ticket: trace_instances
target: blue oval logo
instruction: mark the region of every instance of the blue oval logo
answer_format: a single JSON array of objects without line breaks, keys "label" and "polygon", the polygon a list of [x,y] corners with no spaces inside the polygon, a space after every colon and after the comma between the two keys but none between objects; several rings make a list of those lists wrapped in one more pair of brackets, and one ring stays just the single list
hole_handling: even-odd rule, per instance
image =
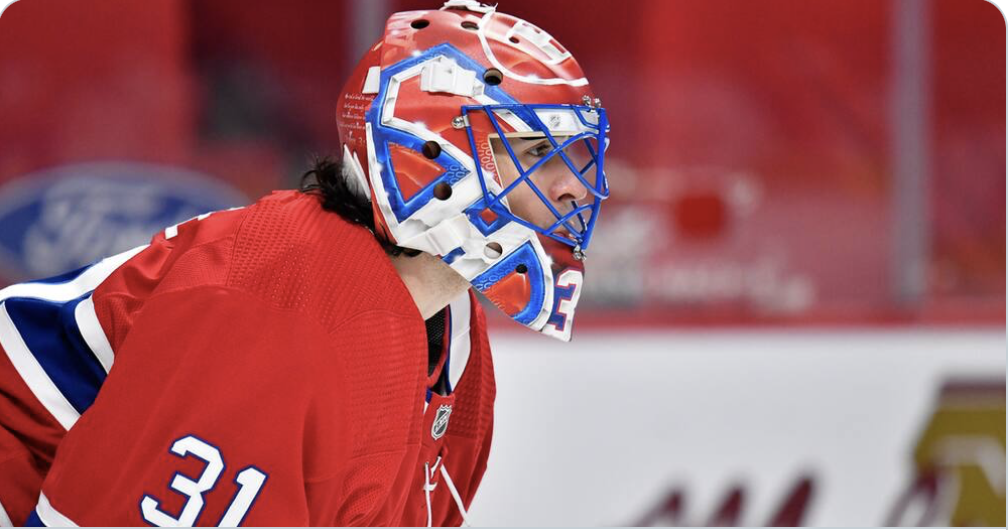
[{"label": "blue oval logo", "polygon": [[200,214],[247,204],[247,198],[235,189],[209,176],[169,166],[141,163],[111,162],[63,166],[32,173],[0,186],[0,270],[5,278],[14,282],[53,275],[89,264],[100,259],[149,242],[156,232]]}]

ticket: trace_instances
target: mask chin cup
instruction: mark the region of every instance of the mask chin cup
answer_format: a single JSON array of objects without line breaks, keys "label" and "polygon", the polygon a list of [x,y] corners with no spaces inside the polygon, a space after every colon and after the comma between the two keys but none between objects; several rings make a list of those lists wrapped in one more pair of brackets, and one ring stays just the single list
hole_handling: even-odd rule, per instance
[{"label": "mask chin cup", "polygon": [[542,264],[530,242],[526,243],[470,281],[474,287],[483,294],[503,312],[520,324],[531,327],[540,318],[546,299],[545,280]]},{"label": "mask chin cup", "polygon": [[575,266],[569,266],[554,273],[553,266],[543,264],[553,260],[546,255],[541,258],[530,240],[472,280],[472,286],[482,293],[497,307],[515,321],[533,330],[564,341],[570,341],[574,311],[579,298],[583,277],[583,270]]}]

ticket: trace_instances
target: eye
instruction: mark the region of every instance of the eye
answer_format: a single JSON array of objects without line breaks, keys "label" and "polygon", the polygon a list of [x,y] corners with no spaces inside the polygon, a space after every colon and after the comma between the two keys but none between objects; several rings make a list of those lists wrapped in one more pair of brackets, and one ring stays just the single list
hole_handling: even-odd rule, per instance
[{"label": "eye", "polygon": [[533,156],[540,157],[546,156],[548,154],[552,151],[552,145],[548,142],[544,141],[537,144],[528,150],[527,151],[528,154]]}]

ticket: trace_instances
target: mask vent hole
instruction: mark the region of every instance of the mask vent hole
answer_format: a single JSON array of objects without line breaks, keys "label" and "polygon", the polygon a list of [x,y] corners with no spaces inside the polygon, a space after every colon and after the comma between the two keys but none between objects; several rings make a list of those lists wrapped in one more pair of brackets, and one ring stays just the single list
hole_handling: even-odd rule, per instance
[{"label": "mask vent hole", "polygon": [[492,242],[487,244],[484,251],[486,256],[491,259],[496,259],[500,257],[503,253],[503,249],[500,243]]},{"label": "mask vent hole", "polygon": [[433,193],[435,198],[442,201],[446,200],[450,198],[452,194],[452,187],[448,183],[442,182],[435,185],[433,189]]},{"label": "mask vent hole", "polygon": [[461,27],[468,30],[472,30],[474,31],[478,29],[478,25],[474,22],[470,21],[464,21],[461,23]]},{"label": "mask vent hole", "polygon": [[502,73],[497,68],[491,68],[486,71],[483,76],[484,82],[489,85],[494,86],[501,84],[504,78]]},{"label": "mask vent hole", "polygon": [[421,149],[422,153],[426,158],[431,159],[436,159],[441,153],[441,148],[438,142],[434,141],[428,141],[423,144]]},{"label": "mask vent hole", "polygon": [[411,27],[415,29],[421,29],[425,28],[429,25],[429,21],[425,19],[418,19],[411,22]]},{"label": "mask vent hole", "polygon": [[524,264],[518,264],[515,270],[518,274],[524,274],[528,272],[528,267]]}]

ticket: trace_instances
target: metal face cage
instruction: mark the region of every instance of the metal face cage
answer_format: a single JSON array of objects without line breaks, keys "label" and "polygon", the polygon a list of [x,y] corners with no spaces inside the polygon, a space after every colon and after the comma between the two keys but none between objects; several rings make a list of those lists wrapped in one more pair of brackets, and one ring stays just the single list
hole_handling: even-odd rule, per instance
[{"label": "metal face cage", "polygon": [[[515,134],[506,132],[500,122],[502,116],[517,118],[531,129],[532,134],[542,135],[553,148],[528,168],[524,167],[509,141],[502,142],[518,174],[517,178],[496,192],[488,185],[481,163],[476,166],[486,206],[500,217],[520,224],[544,236],[573,247],[575,255],[582,255],[590,244],[592,234],[598,218],[601,202],[610,196],[604,168],[604,156],[608,141],[609,124],[604,109],[589,103],[584,105],[538,104],[509,104],[474,106],[463,106],[458,123],[466,128],[472,153],[478,153],[470,113],[484,113],[497,135],[502,140]],[[590,201],[584,204],[573,203],[569,211],[561,212],[531,179],[532,174],[554,158],[559,158],[590,195]],[[555,222],[547,226],[540,226],[511,212],[503,200],[521,184],[527,185],[555,217]],[[558,111],[568,118],[567,128],[572,129],[559,135],[555,122],[552,130],[541,117]],[[581,161],[576,160],[567,151],[576,146],[588,155]]]}]

